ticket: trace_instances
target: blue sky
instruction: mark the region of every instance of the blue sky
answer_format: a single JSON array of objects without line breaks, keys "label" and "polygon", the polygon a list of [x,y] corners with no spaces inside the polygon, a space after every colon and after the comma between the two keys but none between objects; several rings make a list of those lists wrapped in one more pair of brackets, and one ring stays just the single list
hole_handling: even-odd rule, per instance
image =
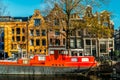
[{"label": "blue sky", "polygon": [[[24,17],[32,15],[35,9],[40,9],[41,10],[45,7],[44,2],[44,0],[3,0],[4,4],[7,5],[7,10],[9,11],[9,15],[14,16],[26,16]],[[102,10],[107,10],[111,12],[112,12],[112,14],[114,17],[112,19],[114,23],[115,27],[116,30],[120,25],[120,0],[111,0],[111,1],[108,5],[103,7],[100,9],[99,8],[99,12],[104,11]]]}]

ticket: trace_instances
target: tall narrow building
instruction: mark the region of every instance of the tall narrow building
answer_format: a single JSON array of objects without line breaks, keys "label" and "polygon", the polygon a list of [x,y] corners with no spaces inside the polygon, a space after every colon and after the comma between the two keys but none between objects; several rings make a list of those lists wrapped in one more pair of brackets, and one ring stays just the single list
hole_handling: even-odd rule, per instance
[{"label": "tall narrow building", "polygon": [[31,17],[28,22],[27,31],[28,32],[27,39],[28,40],[27,43],[28,44],[27,47],[27,51],[29,56],[32,55],[38,54],[47,55],[48,51],[47,35],[47,25],[46,27],[44,19],[40,13],[40,11],[39,10],[35,10],[33,15]]}]

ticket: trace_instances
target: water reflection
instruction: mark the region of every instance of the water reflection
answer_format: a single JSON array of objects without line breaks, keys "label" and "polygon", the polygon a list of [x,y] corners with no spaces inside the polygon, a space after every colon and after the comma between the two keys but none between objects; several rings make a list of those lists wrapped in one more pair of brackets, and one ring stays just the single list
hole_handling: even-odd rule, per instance
[{"label": "water reflection", "polygon": [[103,77],[91,76],[93,75],[86,77],[82,76],[78,75],[80,76],[63,76],[65,75],[61,76],[40,76],[26,75],[21,75],[23,76],[19,75],[0,75],[0,80],[120,80],[120,79],[115,78],[117,79],[107,77]]},{"label": "water reflection", "polygon": [[21,75],[23,76],[17,75],[0,75],[0,80],[88,80],[90,79],[83,76],[39,76],[25,75]]}]

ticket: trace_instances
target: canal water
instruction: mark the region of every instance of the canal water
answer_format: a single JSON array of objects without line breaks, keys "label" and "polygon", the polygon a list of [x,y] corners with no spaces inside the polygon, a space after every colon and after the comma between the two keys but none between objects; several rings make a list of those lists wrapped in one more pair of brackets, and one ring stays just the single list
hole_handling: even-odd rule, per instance
[{"label": "canal water", "polygon": [[120,80],[120,78],[116,78],[104,77],[106,76],[102,77],[97,77],[92,75],[90,76],[84,77],[86,76],[79,76],[81,75],[77,76],[63,76],[65,75],[61,76],[63,75],[59,76],[40,76],[36,75],[38,76],[26,75],[21,75],[23,76],[17,75],[0,75],[0,80]]}]

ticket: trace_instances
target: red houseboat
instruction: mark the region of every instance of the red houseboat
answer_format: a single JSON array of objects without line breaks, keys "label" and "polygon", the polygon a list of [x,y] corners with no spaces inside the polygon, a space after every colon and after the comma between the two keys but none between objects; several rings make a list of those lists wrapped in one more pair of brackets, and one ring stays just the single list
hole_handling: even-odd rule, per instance
[{"label": "red houseboat", "polygon": [[75,73],[81,73],[81,72],[97,66],[97,63],[94,57],[92,56],[83,56],[75,55],[71,56],[65,53],[69,53],[67,51],[59,50],[55,50],[51,52],[50,55],[46,56],[36,55],[28,59],[29,58],[22,58],[15,61],[9,60],[0,60],[0,74],[58,74]]}]

